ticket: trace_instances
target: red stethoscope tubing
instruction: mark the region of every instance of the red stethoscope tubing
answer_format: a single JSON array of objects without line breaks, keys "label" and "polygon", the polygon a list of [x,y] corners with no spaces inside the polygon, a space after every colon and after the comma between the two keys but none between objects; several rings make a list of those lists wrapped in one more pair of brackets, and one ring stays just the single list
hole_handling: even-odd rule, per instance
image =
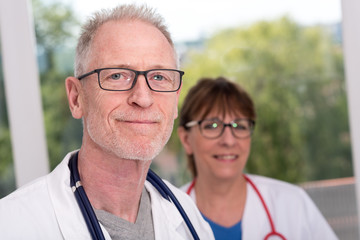
[{"label": "red stethoscope tubing", "polygon": [[[265,236],[264,240],[266,240],[270,238],[272,236],[277,236],[281,238],[282,240],[286,240],[286,239],[282,234],[277,232],[275,228],[275,226],[266,203],[265,202],[260,192],[256,186],[250,178],[245,175],[243,175],[245,179],[252,187],[258,196],[260,200],[267,215],[269,223],[270,223],[271,231]],[[194,179],[189,186],[186,192],[189,196],[195,185],[195,179]]]}]

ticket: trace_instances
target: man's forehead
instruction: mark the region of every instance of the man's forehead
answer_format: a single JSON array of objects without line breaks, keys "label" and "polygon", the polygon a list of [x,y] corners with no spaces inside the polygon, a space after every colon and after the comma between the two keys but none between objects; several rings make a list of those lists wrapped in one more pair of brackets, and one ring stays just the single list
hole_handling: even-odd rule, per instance
[{"label": "man's forehead", "polygon": [[[172,45],[168,42],[165,36],[155,27],[147,23],[139,21],[112,21],[106,23],[97,31],[91,47],[91,65],[95,64],[98,67],[122,67],[133,68],[136,66],[143,66],[147,68],[177,68],[176,53]],[[137,30],[133,28],[133,24],[140,25]],[[148,70],[146,69],[136,69],[139,70]],[[137,31],[141,29],[145,31]]]},{"label": "man's forehead", "polygon": [[122,40],[127,38],[136,36],[140,38],[146,36],[148,32],[153,37],[157,35],[157,33],[162,37],[166,38],[164,34],[160,30],[150,23],[140,20],[136,20],[127,19],[123,20],[111,20],[106,22],[99,26],[95,34],[95,38],[101,38],[114,35],[118,33],[123,33],[123,35],[119,36]]}]

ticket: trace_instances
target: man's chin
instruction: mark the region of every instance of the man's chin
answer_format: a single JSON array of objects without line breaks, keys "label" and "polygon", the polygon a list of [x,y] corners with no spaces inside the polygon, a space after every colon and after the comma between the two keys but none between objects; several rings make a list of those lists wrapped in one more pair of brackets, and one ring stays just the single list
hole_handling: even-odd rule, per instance
[{"label": "man's chin", "polygon": [[123,148],[125,147],[123,146],[122,150],[118,151],[116,151],[116,155],[121,158],[124,159],[132,160],[147,161],[152,161],[161,151],[162,147],[156,146],[158,147],[154,147],[152,143],[148,143],[150,144],[145,144],[139,145],[141,144],[135,144],[131,146]]},{"label": "man's chin", "polygon": [[131,154],[125,155],[127,154],[122,154],[117,156],[119,157],[126,160],[133,161],[141,161],[145,162],[147,161],[151,161],[158,155],[156,154],[149,155],[147,154]]}]

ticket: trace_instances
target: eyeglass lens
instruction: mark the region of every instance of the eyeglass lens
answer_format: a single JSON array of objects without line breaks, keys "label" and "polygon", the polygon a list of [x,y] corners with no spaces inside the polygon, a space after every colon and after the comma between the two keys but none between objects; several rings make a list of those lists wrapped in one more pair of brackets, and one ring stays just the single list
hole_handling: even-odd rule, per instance
[{"label": "eyeglass lens", "polygon": [[231,129],[233,135],[238,138],[245,138],[250,136],[252,132],[252,124],[249,120],[245,119],[238,119],[233,121],[228,124],[226,124],[220,120],[216,119],[206,119],[201,122],[200,126],[201,132],[205,137],[210,138],[216,138],[221,136],[224,130],[225,126],[229,126]]},{"label": "eyeglass lens", "polygon": [[[112,69],[102,69],[99,73],[99,81],[100,85],[103,89],[110,90],[127,90],[132,89],[134,80],[137,76],[136,72],[128,69],[123,69],[116,68]],[[178,89],[180,85],[181,77],[180,73],[174,70],[152,70],[147,72],[146,77],[148,83],[151,89],[157,91],[173,91]]]}]

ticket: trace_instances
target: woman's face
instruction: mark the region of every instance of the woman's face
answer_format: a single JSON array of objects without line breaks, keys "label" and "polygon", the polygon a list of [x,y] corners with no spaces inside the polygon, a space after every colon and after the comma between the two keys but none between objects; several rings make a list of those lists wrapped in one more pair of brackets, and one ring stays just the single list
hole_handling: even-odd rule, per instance
[{"label": "woman's face", "polygon": [[[241,176],[249,155],[251,146],[251,137],[243,138],[244,139],[235,138],[232,133],[230,127],[225,127],[224,131],[220,137],[213,139],[206,138],[201,134],[199,126],[197,125],[192,127],[187,131],[183,129],[179,129],[179,136],[188,155],[193,155],[195,160],[196,170],[197,168],[198,178],[217,179],[227,180],[234,179]],[[243,118],[247,118],[241,114],[226,114],[224,118],[221,114],[217,114],[211,113],[204,118],[206,119],[217,118],[221,120],[225,123],[228,123],[236,119]],[[196,120],[203,120],[201,119],[193,119]]]}]

